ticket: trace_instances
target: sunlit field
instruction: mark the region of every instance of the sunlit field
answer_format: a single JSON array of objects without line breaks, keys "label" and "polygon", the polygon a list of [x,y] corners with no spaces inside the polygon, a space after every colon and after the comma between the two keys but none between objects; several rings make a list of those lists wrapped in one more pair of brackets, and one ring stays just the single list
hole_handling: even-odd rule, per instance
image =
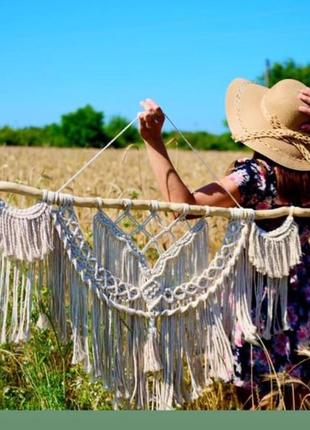
[{"label": "sunlit field", "polygon": [[[26,345],[5,345],[0,347],[0,409],[56,409],[113,409],[113,403],[110,394],[105,392],[100,382],[93,383],[80,367],[71,365],[72,344],[60,345],[54,330],[40,331],[33,325],[31,339]],[[65,191],[83,196],[99,196],[103,198],[161,199],[150,169],[144,148],[132,147],[126,150],[108,150]],[[23,148],[7,147],[0,147],[0,180],[12,181],[45,189],[56,190],[84,164],[97,151],[89,149]],[[218,178],[212,177],[206,166],[190,151],[171,150],[171,157],[184,182],[193,190],[213,180],[221,178],[233,160],[251,155],[245,152],[200,152],[201,156],[212,169]],[[203,396],[192,404],[184,405],[185,409],[206,409],[210,410],[229,409],[243,409],[244,405],[237,397],[233,387],[228,384],[215,383],[207,388]],[[275,389],[271,390],[269,396],[253,407],[260,409],[275,409],[281,407],[279,386],[292,391],[301,384],[298,380],[292,381],[288,375],[269,375],[271,382],[277,380],[277,384],[272,384]],[[211,241],[214,250],[218,245],[225,228],[225,220],[213,218],[209,221]],[[91,229],[91,220],[94,210],[84,209],[77,211],[82,228],[86,234]],[[34,201],[25,197],[1,194],[11,205],[30,206]],[[306,393],[302,408],[307,408],[308,389]],[[247,407],[252,407],[248,402]]]},{"label": "sunlit field", "polygon": [[[148,162],[145,149],[131,146],[126,150],[116,150],[110,149],[105,152],[72,183],[64,191],[82,196],[99,196],[103,198],[161,199],[160,195]],[[88,160],[95,154],[97,150],[89,149],[28,148],[18,147],[0,147],[0,176],[2,180],[12,181],[30,185],[44,189],[57,190]],[[250,152],[209,151],[198,153],[217,177],[213,178],[205,164],[191,151],[184,151],[175,149],[170,151],[173,162],[183,180],[191,190],[195,189],[222,177],[229,166],[236,158],[250,156]],[[219,241],[224,231],[225,221],[217,217],[209,220],[211,243],[211,250],[215,250],[219,245]],[[91,226],[91,220],[94,210],[82,208],[77,210],[82,229],[87,232]],[[25,207],[32,204],[33,200],[26,197],[10,195],[8,201],[12,204]]]},{"label": "sunlit field", "polygon": [[[118,150],[108,149],[73,183],[65,191],[80,195],[108,197],[113,198],[128,198],[161,199],[148,163],[145,149],[141,147],[137,149],[131,146],[126,150]],[[74,149],[7,147],[0,147],[0,174],[1,180],[13,181],[53,190],[57,189],[70,177],[90,158],[97,152],[92,149]],[[169,151],[175,166],[183,179],[190,189],[194,189],[214,180],[207,168],[192,151],[184,151],[175,149]],[[214,151],[208,151],[199,153],[215,174],[219,180],[231,162],[237,158],[246,156],[251,153],[244,152]]]}]

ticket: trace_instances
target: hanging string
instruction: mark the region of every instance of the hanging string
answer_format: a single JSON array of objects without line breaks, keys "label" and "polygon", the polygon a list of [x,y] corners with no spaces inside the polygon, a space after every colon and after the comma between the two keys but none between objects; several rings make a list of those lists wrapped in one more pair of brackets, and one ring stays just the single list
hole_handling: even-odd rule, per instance
[{"label": "hanging string", "polygon": [[128,124],[111,140],[99,151],[89,160],[71,177],[67,180],[65,184],[61,186],[62,187],[57,190],[58,193],[65,189],[71,182],[75,179],[91,164],[109,147],[123,134],[138,120],[138,116],[137,116]]},{"label": "hanging string", "polygon": [[221,184],[217,176],[213,170],[207,162],[201,157],[199,153],[193,146],[185,136],[182,132],[167,115],[168,114],[164,113],[165,117],[170,123],[183,140],[189,147],[200,161],[204,164],[211,174],[216,181],[224,190],[236,204],[239,208],[243,208],[232,194],[225,186]]},{"label": "hanging string", "polygon": [[[138,115],[128,124],[111,140],[99,151],[89,160],[71,177],[67,180],[65,184],[60,187],[56,192],[60,192],[63,190],[75,179],[91,164],[107,149],[138,120]],[[197,150],[193,146],[189,141],[168,116],[167,114],[164,114],[166,118],[181,137],[193,152],[199,160],[203,163],[219,185],[221,186],[239,208],[243,208],[236,199],[228,189],[223,185],[222,185],[217,176],[213,170],[207,162],[202,158]]]}]

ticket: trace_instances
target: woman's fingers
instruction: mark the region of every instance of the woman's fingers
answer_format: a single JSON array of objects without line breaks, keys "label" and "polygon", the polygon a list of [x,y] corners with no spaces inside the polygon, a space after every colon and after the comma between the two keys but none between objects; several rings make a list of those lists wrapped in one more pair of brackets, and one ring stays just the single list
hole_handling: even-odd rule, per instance
[{"label": "woman's fingers", "polygon": [[300,91],[299,96],[298,96],[300,100],[306,104],[306,106],[304,105],[300,106],[299,109],[302,112],[308,114],[310,114],[310,88],[306,87]]},{"label": "woman's fingers", "polygon": [[302,94],[310,96],[310,88],[308,87],[303,88],[300,92],[300,94]]},{"label": "woman's fingers", "polygon": [[310,116],[310,105],[309,107],[305,106],[300,106],[299,109],[299,111],[304,113]]},{"label": "woman's fingers", "polygon": [[140,133],[143,139],[148,142],[152,144],[157,144],[162,142],[161,138],[161,134],[162,128],[164,122],[165,116],[160,107],[156,102],[151,99],[146,99],[140,102],[140,104],[145,110],[138,115],[140,123]]},{"label": "woman's fingers", "polygon": [[140,102],[141,106],[146,110],[143,113],[146,127],[149,128],[157,127],[161,128],[164,122],[165,116],[161,108],[160,107],[154,100],[150,99],[146,99]]},{"label": "woman's fingers", "polygon": [[309,95],[304,93],[300,93],[299,95],[299,99],[310,105],[310,93]]},{"label": "woman's fingers", "polygon": [[155,116],[159,118],[160,117],[164,117],[164,114],[161,108],[160,107],[154,100],[150,99],[146,99],[140,102],[140,103],[143,108],[147,111],[151,113]]},{"label": "woman's fingers", "polygon": [[[306,114],[306,115],[310,116],[310,88],[308,87],[306,87],[302,89],[299,94],[298,97],[304,104],[299,107],[299,111]],[[306,123],[303,131],[306,131],[306,129],[308,126]]]},{"label": "woman's fingers", "polygon": [[[310,89],[309,87],[305,87],[305,88],[301,90],[298,97],[304,104],[299,107],[299,111],[306,114],[306,115],[310,116]],[[310,133],[310,121],[309,123],[305,123],[301,125],[300,130],[301,131],[306,133]]]}]

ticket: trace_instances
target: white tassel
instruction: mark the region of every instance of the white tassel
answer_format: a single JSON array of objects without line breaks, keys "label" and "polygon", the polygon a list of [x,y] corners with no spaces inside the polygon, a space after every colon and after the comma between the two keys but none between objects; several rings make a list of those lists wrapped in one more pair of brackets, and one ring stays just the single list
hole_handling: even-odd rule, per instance
[{"label": "white tassel", "polygon": [[159,338],[155,320],[154,318],[150,318],[146,342],[144,346],[144,373],[151,373],[160,371],[163,367],[160,357],[159,346]]},{"label": "white tassel", "polygon": [[289,275],[289,270],[300,262],[301,252],[301,247],[299,237],[298,226],[295,222],[293,217],[289,216],[280,227],[272,231],[267,232],[258,227],[253,221],[248,244],[248,252],[249,260],[255,267],[258,272],[268,275],[271,278],[281,278]]},{"label": "white tassel", "polygon": [[83,362],[85,371],[89,373],[91,370],[88,341],[88,292],[86,287],[78,278],[73,270],[72,270],[70,278],[70,291],[71,313],[72,334],[73,342],[73,352],[72,363],[75,364]]},{"label": "white tassel", "polygon": [[21,209],[11,208],[2,203],[0,210],[0,248],[5,256],[18,260],[32,262],[35,260],[41,260],[52,250],[53,244],[53,232],[51,222],[51,215],[49,206],[45,203],[39,203],[28,209]]}]

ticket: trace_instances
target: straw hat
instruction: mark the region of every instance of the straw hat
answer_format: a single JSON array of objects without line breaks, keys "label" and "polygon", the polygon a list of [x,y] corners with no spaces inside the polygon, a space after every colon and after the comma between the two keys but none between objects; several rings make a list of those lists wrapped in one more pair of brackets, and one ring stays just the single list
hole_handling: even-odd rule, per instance
[{"label": "straw hat", "polygon": [[297,109],[303,102],[297,97],[300,91],[305,85],[298,81],[291,79],[287,79],[280,81],[271,88],[255,84],[247,80],[238,78],[232,81],[228,88],[226,96],[226,111],[228,123],[234,140],[243,143],[252,149],[266,156],[281,165],[288,168],[301,171],[310,171],[310,135],[298,131],[302,123],[309,122],[309,118]]}]

